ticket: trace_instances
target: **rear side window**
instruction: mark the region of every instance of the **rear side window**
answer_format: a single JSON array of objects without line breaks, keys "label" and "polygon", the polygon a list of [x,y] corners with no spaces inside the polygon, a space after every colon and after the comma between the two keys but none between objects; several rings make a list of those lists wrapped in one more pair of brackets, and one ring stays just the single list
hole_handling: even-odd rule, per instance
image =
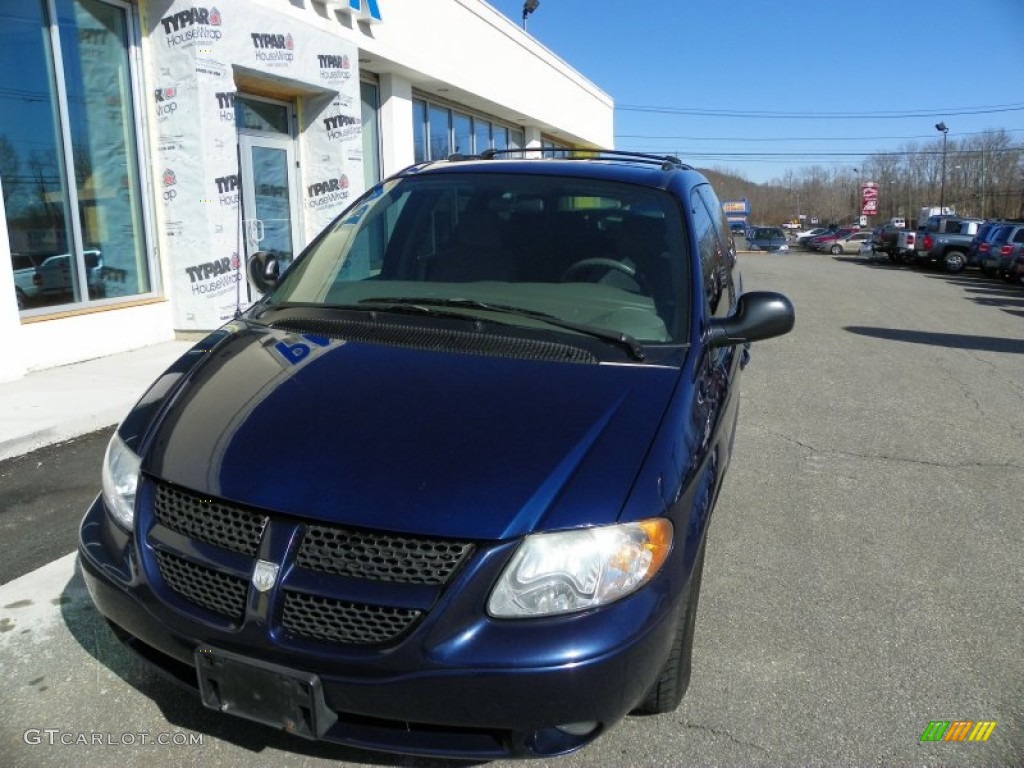
[{"label": "rear side window", "polygon": [[997,230],[992,238],[992,243],[1003,243],[1008,241],[1014,228],[1010,226],[1003,226]]}]

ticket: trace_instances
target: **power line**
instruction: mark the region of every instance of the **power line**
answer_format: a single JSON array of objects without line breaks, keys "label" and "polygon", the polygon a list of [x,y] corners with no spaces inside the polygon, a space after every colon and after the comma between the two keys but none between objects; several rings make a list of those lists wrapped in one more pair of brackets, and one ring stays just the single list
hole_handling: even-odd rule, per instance
[{"label": "power line", "polygon": [[[614,137],[619,138],[658,140],[693,141],[765,142],[808,141],[866,141],[899,140],[930,139],[934,138],[934,134],[911,136],[849,137],[790,137],[752,138],[748,137],[666,136],[639,134],[622,134],[616,133]],[[957,132],[958,137],[992,134],[993,130],[974,132]],[[999,129],[1007,133],[1017,133],[1024,132],[1024,128],[1018,129]]]},{"label": "power line", "polygon": [[863,112],[784,112],[757,110],[714,110],[652,105],[616,105],[616,111],[640,112],[661,114],[750,119],[895,119],[947,117],[1024,111],[1024,104],[1014,104],[970,107],[960,107],[955,109]]},{"label": "power line", "polygon": [[[688,157],[701,157],[705,156],[728,157],[740,159],[783,158],[828,158],[851,157],[856,158],[886,156],[898,157],[917,156],[939,156],[943,154],[942,150],[898,151],[846,152],[839,151],[827,152],[738,152],[706,150],[698,152],[683,152]],[[988,155],[1009,152],[1024,152],[1024,145],[1015,147],[961,150],[950,151],[946,154],[952,156],[977,155]],[[664,150],[639,150],[635,151],[664,152]]]}]

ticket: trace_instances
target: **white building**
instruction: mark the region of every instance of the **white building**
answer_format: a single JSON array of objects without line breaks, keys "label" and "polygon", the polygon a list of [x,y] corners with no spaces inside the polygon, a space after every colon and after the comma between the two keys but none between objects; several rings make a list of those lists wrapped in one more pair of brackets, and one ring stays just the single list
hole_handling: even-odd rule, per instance
[{"label": "white building", "polygon": [[246,253],[259,249],[295,254],[331,219],[373,183],[415,162],[491,148],[613,146],[613,103],[607,95],[482,0],[82,0],[22,0],[0,8],[0,338],[4,340],[0,380],[215,328],[251,300],[241,270]]}]

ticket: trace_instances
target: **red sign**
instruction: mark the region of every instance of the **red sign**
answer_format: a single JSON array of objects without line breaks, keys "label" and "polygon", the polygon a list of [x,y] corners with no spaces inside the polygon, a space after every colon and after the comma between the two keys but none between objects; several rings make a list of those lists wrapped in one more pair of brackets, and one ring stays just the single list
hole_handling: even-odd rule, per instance
[{"label": "red sign", "polygon": [[871,182],[864,182],[861,186],[861,193],[862,215],[876,215],[878,212],[878,187],[877,183]]}]

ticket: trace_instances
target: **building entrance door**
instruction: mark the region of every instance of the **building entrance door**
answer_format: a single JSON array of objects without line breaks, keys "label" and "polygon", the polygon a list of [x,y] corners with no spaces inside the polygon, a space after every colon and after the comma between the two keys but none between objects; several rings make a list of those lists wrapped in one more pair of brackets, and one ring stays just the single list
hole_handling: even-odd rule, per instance
[{"label": "building entrance door", "polygon": [[291,132],[291,105],[244,96],[237,94],[235,98],[236,117],[238,122],[243,226],[246,259],[255,251],[270,251],[276,255],[282,270],[290,263],[299,249],[299,223],[293,138]]}]

